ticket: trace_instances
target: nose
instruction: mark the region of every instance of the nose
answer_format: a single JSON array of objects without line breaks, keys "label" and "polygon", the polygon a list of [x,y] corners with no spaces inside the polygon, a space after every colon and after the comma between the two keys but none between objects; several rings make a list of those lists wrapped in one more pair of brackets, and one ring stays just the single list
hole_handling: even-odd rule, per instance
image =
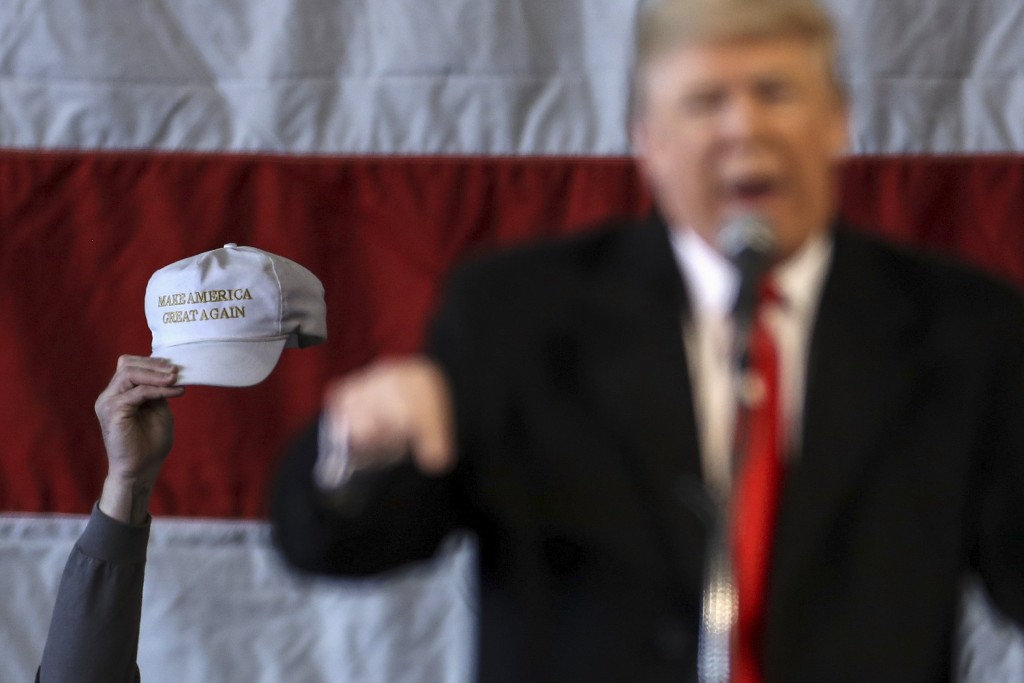
[{"label": "nose", "polygon": [[720,124],[721,131],[727,138],[741,140],[753,138],[763,131],[766,119],[763,105],[757,99],[746,94],[735,94],[722,109]]}]

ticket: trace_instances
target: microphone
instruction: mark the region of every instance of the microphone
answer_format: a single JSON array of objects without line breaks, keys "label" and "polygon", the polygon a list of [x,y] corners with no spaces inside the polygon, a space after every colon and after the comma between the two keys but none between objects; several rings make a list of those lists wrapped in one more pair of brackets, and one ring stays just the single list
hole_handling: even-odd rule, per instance
[{"label": "microphone", "polygon": [[[777,247],[775,234],[767,220],[755,213],[728,218],[716,236],[717,249],[739,270],[739,285],[732,313],[734,328],[732,355],[733,384],[736,401],[734,430],[730,458],[730,475],[734,483],[747,448],[754,395],[754,380],[750,375],[750,351],[753,323],[756,314],[758,287],[761,277],[770,266]],[[698,676],[701,681],[730,681],[730,645],[737,618],[738,604],[734,559],[731,544],[732,516],[730,512],[732,492],[718,499],[716,522],[711,531],[706,562],[701,621],[698,643]]]},{"label": "microphone", "polygon": [[728,219],[717,234],[717,245],[721,253],[732,262],[739,272],[739,284],[732,314],[735,326],[733,353],[737,368],[742,372],[749,368],[749,355],[750,335],[757,304],[757,289],[761,276],[769,269],[777,248],[777,239],[769,221],[755,214],[747,214]]}]

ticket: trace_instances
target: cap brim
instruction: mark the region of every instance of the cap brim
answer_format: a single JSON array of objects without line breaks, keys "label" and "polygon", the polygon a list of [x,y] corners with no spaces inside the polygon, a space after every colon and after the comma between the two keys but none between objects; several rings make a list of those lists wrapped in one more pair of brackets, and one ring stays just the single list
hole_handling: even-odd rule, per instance
[{"label": "cap brim", "polygon": [[242,387],[255,385],[266,379],[277,364],[287,339],[283,337],[279,339],[240,341],[213,341],[197,342],[153,349],[153,356],[166,359],[178,367],[178,385],[201,385],[231,387]]}]

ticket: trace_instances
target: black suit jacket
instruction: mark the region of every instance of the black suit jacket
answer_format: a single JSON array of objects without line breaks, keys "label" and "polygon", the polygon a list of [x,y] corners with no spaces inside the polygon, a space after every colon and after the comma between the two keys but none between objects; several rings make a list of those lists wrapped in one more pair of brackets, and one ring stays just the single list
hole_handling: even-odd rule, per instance
[{"label": "black suit jacket", "polygon": [[[433,328],[431,350],[452,383],[461,457],[455,472],[439,479],[426,478],[407,465],[385,473],[366,473],[368,497],[357,513],[313,491],[309,473],[317,450],[312,430],[284,466],[273,508],[277,541],[294,564],[318,572],[366,574],[430,555],[449,529],[466,526],[479,536],[480,601],[479,670],[482,681],[686,681],[694,678],[702,568],[711,507],[703,488],[697,433],[682,334],[689,301],[663,225],[656,217],[642,225],[616,224],[564,242],[523,248],[464,267],[453,277]],[[981,276],[916,256],[839,229],[812,337],[801,452],[786,474],[771,572],[765,659],[769,681],[948,681],[960,579],[967,568],[978,569],[1000,608],[1024,624],[1024,318],[1017,295]]]}]

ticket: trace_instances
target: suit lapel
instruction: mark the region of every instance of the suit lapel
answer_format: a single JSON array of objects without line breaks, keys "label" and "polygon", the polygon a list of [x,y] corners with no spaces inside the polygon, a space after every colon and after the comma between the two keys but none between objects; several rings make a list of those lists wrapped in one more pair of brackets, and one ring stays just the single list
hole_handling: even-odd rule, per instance
[{"label": "suit lapel", "polygon": [[703,492],[697,433],[682,331],[689,304],[664,224],[656,218],[622,237],[622,245],[592,289],[590,327],[585,331],[586,343],[581,376],[589,383],[590,397],[625,459],[624,465],[643,496],[671,567],[687,586],[700,585],[700,561],[694,562],[694,544],[702,547],[709,500]]},{"label": "suit lapel", "polygon": [[[808,579],[807,566],[819,560],[822,538],[834,524],[843,504],[854,494],[859,477],[877,449],[879,438],[895,426],[900,406],[907,404],[918,364],[912,349],[917,312],[890,284],[889,274],[881,268],[871,245],[852,235],[836,232],[832,265],[826,281],[812,336],[803,419],[803,446],[797,460],[788,469],[780,507],[774,549],[770,597],[770,619],[777,625],[785,620],[787,606],[800,603],[801,584]],[[785,629],[774,626],[768,633],[776,635]]]}]

